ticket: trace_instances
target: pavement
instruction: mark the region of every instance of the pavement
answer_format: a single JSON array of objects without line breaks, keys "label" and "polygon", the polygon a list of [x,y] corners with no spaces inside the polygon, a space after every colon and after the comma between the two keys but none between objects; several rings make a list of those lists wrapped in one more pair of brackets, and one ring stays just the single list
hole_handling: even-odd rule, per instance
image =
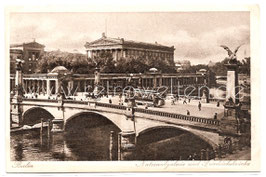
[{"label": "pavement", "polygon": [[[187,109],[190,113],[190,116],[195,116],[205,118],[209,118],[213,119],[215,113],[217,113],[217,118],[220,119],[223,117],[224,111],[222,104],[221,103],[219,107],[218,108],[215,102],[206,103],[202,101],[201,102],[201,110],[198,109],[199,100],[191,100],[189,103],[187,99],[187,104],[183,104],[183,99],[177,100],[173,106],[170,99],[166,99],[165,104],[164,106],[159,108],[157,107],[148,107],[148,109],[153,110],[161,111],[164,112],[175,113],[185,115],[187,115]],[[116,104],[119,105],[119,96],[108,96],[108,98],[106,97],[102,97],[97,100],[97,102],[108,103],[109,103],[110,98],[112,100],[112,104]],[[77,100],[85,100],[85,96],[75,96],[76,101]],[[49,98],[45,95],[38,95],[38,99],[46,99]],[[56,99],[56,97],[51,95],[50,99]],[[142,108],[146,108],[144,106],[140,105],[138,105],[138,107]],[[26,95],[29,99],[33,97],[30,95]]]},{"label": "pavement", "polygon": [[[209,118],[213,119],[215,113],[217,113],[217,118],[220,119],[222,118],[224,113],[224,109],[222,105],[219,106],[221,107],[217,107],[216,103],[207,103],[201,102],[201,111],[199,111],[198,106],[199,101],[197,100],[191,100],[190,103],[184,104],[183,105],[183,100],[176,101],[174,106],[171,104],[171,100],[170,99],[165,101],[165,105],[164,106],[159,108],[157,107],[150,107],[147,109],[160,111],[164,112],[175,113],[185,115],[187,114],[187,110],[189,110],[191,116],[195,116],[205,118]],[[103,97],[98,100],[98,102],[109,103],[109,99],[113,100],[112,101],[112,104],[119,104],[119,97],[117,96],[112,97],[112,96],[107,97]],[[138,106],[138,107],[143,108],[145,108],[145,106],[139,105]]]}]

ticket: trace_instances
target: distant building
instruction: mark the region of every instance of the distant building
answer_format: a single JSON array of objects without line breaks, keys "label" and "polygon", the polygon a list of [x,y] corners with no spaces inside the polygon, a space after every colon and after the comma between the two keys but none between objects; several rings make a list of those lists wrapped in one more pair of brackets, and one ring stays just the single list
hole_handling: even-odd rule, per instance
[{"label": "distant building", "polygon": [[138,42],[130,40],[126,40],[123,38],[112,38],[105,36],[105,33],[103,33],[101,38],[92,42],[87,42],[85,45],[86,50],[88,59],[89,58],[94,58],[92,57],[97,56],[102,52],[110,52],[112,55],[115,61],[117,61],[121,59],[122,58],[127,58],[134,57],[132,58],[143,57],[144,59],[148,59],[152,57],[156,57],[161,58],[166,60],[170,63],[174,63],[174,50],[175,50],[174,46],[171,46],[171,47],[158,44],[157,42],[153,43]]},{"label": "distant building", "polygon": [[10,47],[10,69],[11,73],[14,73],[15,69],[15,65],[16,59],[20,59],[24,60],[23,68],[23,72],[26,73],[34,73],[34,70],[35,72],[37,62],[40,58],[44,52],[44,50],[45,46],[41,44],[37,43],[35,40],[32,42],[25,43],[19,44],[11,44]]}]

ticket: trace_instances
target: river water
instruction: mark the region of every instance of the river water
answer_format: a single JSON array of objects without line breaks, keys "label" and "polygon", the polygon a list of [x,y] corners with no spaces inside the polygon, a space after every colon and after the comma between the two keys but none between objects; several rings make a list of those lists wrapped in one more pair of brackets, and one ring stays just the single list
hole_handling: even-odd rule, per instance
[{"label": "river water", "polygon": [[[86,128],[83,127],[84,123],[80,125],[73,126],[76,131],[72,131],[70,130],[63,133],[56,133],[51,135],[49,140],[47,134],[47,129],[44,129],[42,138],[40,138],[40,130],[33,130],[21,133],[11,134],[11,160],[16,161],[105,161],[110,160],[109,157],[110,131],[114,131],[114,148],[113,159],[117,161],[117,140],[119,129],[112,124],[104,124]],[[135,160],[187,160],[188,156],[196,153],[198,159],[201,149],[211,148],[208,144],[191,134],[173,129],[158,129],[139,136],[137,140],[137,146],[135,154]]]}]

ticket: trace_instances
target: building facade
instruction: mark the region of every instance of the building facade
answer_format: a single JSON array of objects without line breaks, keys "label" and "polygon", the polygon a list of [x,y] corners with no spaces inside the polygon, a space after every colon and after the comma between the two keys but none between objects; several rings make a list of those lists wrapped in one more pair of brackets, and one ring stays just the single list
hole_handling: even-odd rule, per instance
[{"label": "building facade", "polygon": [[37,43],[35,40],[32,42],[25,43],[19,44],[11,44],[10,47],[10,69],[11,73],[14,73],[16,59],[20,59],[24,60],[23,68],[23,72],[29,74],[34,73],[36,68],[36,65],[41,56],[43,55],[45,46],[41,44]]},{"label": "building facade", "polygon": [[136,58],[141,57],[144,59],[148,59],[152,57],[155,57],[160,58],[166,60],[170,63],[174,63],[174,50],[175,50],[174,46],[168,47],[170,46],[167,46],[161,45],[156,42],[154,44],[142,42],[138,42],[129,40],[125,40],[124,38],[112,38],[108,37],[103,33],[101,38],[92,42],[87,42],[85,45],[86,50],[88,58],[92,58],[99,55],[102,52],[107,52],[111,53],[115,61],[117,61],[121,59],[122,58],[129,58],[131,57]]}]

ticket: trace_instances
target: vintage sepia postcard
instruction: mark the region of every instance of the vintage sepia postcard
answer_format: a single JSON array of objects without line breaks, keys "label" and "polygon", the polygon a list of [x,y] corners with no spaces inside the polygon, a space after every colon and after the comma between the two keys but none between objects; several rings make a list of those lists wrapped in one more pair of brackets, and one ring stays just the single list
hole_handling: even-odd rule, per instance
[{"label": "vintage sepia postcard", "polygon": [[140,12],[136,7],[66,7],[62,6],[36,7],[7,7],[5,15],[6,19],[6,67],[9,68],[6,80],[6,111],[6,172],[167,172],[256,171],[260,171],[260,116],[258,91],[260,87],[259,44],[259,5],[206,6],[142,7]]}]

